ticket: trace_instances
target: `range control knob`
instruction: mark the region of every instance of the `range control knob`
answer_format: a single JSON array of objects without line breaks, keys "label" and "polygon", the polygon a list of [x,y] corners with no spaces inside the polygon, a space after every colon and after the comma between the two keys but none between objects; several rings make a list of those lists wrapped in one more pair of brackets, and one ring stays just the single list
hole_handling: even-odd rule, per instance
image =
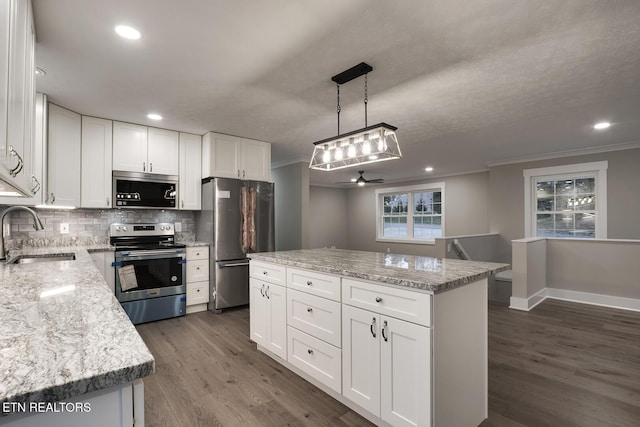
[{"label": "range control knob", "polygon": [[127,227],[125,226],[123,227],[123,231],[127,232],[125,231],[127,231]]},{"label": "range control knob", "polygon": [[116,226],[116,231],[120,231],[121,229],[121,227],[120,226]]}]

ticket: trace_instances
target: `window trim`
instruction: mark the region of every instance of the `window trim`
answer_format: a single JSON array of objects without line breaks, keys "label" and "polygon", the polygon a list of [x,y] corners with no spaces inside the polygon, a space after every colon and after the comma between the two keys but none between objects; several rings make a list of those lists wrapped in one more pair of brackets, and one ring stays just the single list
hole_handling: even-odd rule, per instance
[{"label": "window trim", "polygon": [[529,169],[523,169],[524,183],[524,209],[525,223],[524,238],[536,237],[536,226],[534,206],[537,206],[535,186],[536,180],[541,178],[552,179],[567,177],[571,175],[582,174],[587,174],[595,176],[596,212],[596,230],[595,239],[607,239],[607,177],[608,161],[593,162]]},{"label": "window trim", "polygon": [[[434,182],[430,183],[395,187],[379,188],[375,190],[376,207],[375,217],[376,223],[376,241],[380,242],[418,244],[435,245],[435,239],[399,238],[386,238],[383,236],[382,213],[382,208],[381,201],[383,196],[388,194],[409,193],[423,191],[430,191],[439,190],[441,193],[441,223],[442,237],[445,237],[445,182]],[[408,218],[407,225],[407,229],[413,226],[412,215]]]}]

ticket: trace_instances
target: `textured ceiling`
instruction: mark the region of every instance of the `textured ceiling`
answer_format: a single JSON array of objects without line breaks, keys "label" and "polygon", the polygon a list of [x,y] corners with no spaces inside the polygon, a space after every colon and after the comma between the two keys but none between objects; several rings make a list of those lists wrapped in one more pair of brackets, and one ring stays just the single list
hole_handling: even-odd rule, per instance
[{"label": "textured ceiling", "polygon": [[[34,0],[37,37],[37,65],[48,73],[38,79],[38,90],[48,94],[52,101],[81,113],[202,134],[208,130],[270,141],[275,165],[310,158],[313,142],[336,134],[335,87],[330,77],[364,60],[375,68],[369,75],[369,124],[384,121],[397,127],[404,159],[364,167],[367,177],[395,181],[428,176],[423,167],[432,165],[436,176],[486,169],[488,163],[529,156],[640,142],[640,0],[605,0],[523,1],[501,0],[418,0],[414,1],[318,0],[223,1],[215,0]],[[343,132],[364,126],[363,78],[341,86],[341,128]],[[312,184],[331,184],[358,175],[350,170],[311,173]],[[143,33],[139,41],[127,41],[116,36],[112,28],[120,22],[135,26]],[[605,119],[614,123],[608,131],[594,132],[592,123]],[[146,112],[157,111],[165,117],[160,124],[146,120]]]}]

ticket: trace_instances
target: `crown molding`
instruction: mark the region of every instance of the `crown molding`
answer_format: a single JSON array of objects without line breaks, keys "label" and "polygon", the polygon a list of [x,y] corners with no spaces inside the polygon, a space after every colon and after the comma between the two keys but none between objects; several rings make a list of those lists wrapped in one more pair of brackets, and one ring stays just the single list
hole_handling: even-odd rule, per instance
[{"label": "crown molding", "polygon": [[492,167],[512,164],[546,160],[564,157],[569,157],[585,155],[624,150],[635,149],[640,148],[640,141],[632,141],[632,142],[602,146],[570,150],[547,153],[547,154],[528,156],[517,158],[508,159],[486,162],[487,167]]}]

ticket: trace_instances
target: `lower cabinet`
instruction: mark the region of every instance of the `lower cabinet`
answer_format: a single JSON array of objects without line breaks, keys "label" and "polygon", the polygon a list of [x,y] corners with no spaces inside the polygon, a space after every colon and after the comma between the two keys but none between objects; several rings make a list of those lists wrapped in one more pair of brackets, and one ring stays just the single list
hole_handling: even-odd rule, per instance
[{"label": "lower cabinet", "polygon": [[287,352],[286,348],[287,344],[286,288],[266,281],[254,278],[250,278],[250,336],[251,340],[264,347],[271,352],[283,359],[287,359]]},{"label": "lower cabinet", "polygon": [[110,251],[99,251],[95,252],[90,252],[89,254],[94,264],[102,274],[109,289],[110,289],[111,293],[115,295],[115,272],[113,267],[114,257],[114,252]]},{"label": "lower cabinet", "polygon": [[385,421],[397,426],[429,425],[431,419],[430,408],[430,371],[431,367],[430,336],[430,328],[350,306],[343,305],[343,350],[342,354],[343,378],[343,395]]},{"label": "lower cabinet", "polygon": [[203,311],[206,311],[209,300],[209,247],[187,247],[186,252],[187,267],[186,276],[186,300],[187,314]]}]

